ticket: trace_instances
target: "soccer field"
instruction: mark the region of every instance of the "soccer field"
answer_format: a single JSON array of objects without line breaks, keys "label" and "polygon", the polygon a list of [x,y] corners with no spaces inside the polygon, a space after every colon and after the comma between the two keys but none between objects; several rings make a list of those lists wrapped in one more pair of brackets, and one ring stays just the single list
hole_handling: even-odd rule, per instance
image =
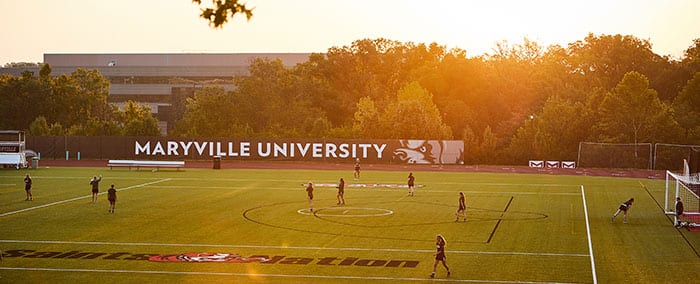
[{"label": "soccer field", "polygon": [[[4,254],[0,267],[0,283],[93,283],[174,282],[335,283],[471,282],[498,283],[696,283],[699,262],[700,234],[674,228],[670,219],[662,213],[664,180],[575,176],[444,172],[412,167],[418,187],[414,196],[407,196],[406,189],[389,186],[405,184],[408,171],[363,171],[360,181],[352,180],[352,170],[299,170],[195,169],[158,171],[75,167],[32,170],[0,170],[0,248]],[[336,187],[316,186],[313,213],[309,212],[304,182],[335,184],[341,176],[346,179],[345,206],[336,205]],[[448,278],[441,264],[434,279],[429,279],[434,260],[436,234],[445,236],[447,263],[453,272]],[[611,224],[611,216],[620,203],[634,196],[628,224],[623,224],[621,215]],[[459,191],[466,193],[468,222],[454,222]],[[111,183],[118,187],[116,213],[110,215],[105,193]],[[98,204],[91,204],[89,178],[102,174]],[[24,173],[32,175],[34,201],[24,201]],[[197,262],[182,260],[210,260]]]}]

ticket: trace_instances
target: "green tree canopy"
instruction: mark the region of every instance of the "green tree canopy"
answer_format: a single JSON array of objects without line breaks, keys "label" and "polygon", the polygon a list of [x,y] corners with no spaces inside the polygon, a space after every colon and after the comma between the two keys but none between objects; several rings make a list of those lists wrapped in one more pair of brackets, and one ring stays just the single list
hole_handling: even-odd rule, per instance
[{"label": "green tree canopy", "polygon": [[601,141],[611,142],[630,143],[666,141],[673,141],[678,129],[678,125],[672,117],[668,106],[661,102],[654,90],[649,88],[649,80],[643,75],[635,71],[627,73],[617,86],[610,92],[606,94],[598,110],[597,130]]},{"label": "green tree canopy", "polygon": [[176,135],[192,137],[244,137],[248,134],[235,117],[233,113],[237,110],[234,101],[233,94],[225,91],[222,87],[205,87],[195,93],[195,97],[187,99],[187,105],[184,116],[178,123],[176,127]]},{"label": "green tree canopy", "polygon": [[[385,111],[378,116],[378,125],[382,136],[379,138],[399,138],[444,139],[450,139],[452,135],[450,128],[443,123],[440,112],[432,100],[432,95],[417,82],[412,82],[399,91],[394,102],[389,103]],[[355,125],[373,128],[377,127],[367,122],[373,121],[372,116],[373,111],[370,102],[365,100],[366,108],[363,112],[357,111],[355,117],[360,119]],[[379,132],[370,130],[370,134]]]},{"label": "green tree canopy", "polygon": [[696,72],[691,80],[689,80],[683,89],[673,102],[674,117],[678,122],[686,131],[685,143],[696,143],[700,142],[700,72]]}]

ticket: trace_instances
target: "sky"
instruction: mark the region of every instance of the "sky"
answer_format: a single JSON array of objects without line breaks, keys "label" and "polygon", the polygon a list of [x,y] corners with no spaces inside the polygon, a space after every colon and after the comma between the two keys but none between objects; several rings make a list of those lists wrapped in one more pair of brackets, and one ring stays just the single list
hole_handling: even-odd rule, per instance
[{"label": "sky", "polygon": [[[241,14],[220,29],[214,29],[198,16],[200,7],[189,0],[0,0],[0,65],[11,62],[42,62],[44,53],[289,53],[324,52],[333,47],[350,46],[355,40],[383,38],[402,42],[435,43],[451,48],[465,49],[469,57],[492,53],[498,42],[506,41],[510,44],[521,44],[525,37],[544,46],[568,44],[585,38],[587,34],[632,35],[651,42],[653,52],[678,60],[700,35],[700,1],[694,0],[475,0],[249,0],[241,1],[254,9],[254,16],[248,21]],[[210,5],[211,0],[202,0],[203,5]]]}]

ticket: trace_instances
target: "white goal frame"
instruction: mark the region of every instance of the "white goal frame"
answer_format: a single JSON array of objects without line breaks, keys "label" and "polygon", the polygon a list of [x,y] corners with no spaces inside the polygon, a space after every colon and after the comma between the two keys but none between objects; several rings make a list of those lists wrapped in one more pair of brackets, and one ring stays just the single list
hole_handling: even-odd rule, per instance
[{"label": "white goal frame", "polygon": [[692,216],[695,221],[700,215],[700,197],[698,193],[688,188],[685,184],[700,184],[700,176],[696,173],[692,174],[687,172],[687,166],[685,166],[686,169],[683,174],[677,174],[667,170],[666,173],[665,194],[664,211],[665,214],[674,216],[674,224],[678,224],[678,218],[675,211],[675,201],[677,197],[681,197],[686,209],[683,215]]}]

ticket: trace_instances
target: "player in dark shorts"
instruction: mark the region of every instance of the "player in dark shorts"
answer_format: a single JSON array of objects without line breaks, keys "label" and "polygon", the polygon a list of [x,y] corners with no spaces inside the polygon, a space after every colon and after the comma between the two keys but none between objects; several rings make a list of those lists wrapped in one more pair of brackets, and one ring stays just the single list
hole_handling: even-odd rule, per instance
[{"label": "player in dark shorts", "polygon": [[116,194],[116,189],[114,188],[114,184],[112,184],[110,188],[109,188],[107,192],[108,196],[108,200],[110,204],[109,211],[110,213],[114,213],[115,209],[116,199],[117,199]]},{"label": "player in dark shorts", "polygon": [[360,178],[360,160],[361,159],[357,158],[354,165],[354,180],[359,180]]},{"label": "player in dark shorts", "polygon": [[630,199],[621,204],[618,209],[614,214],[612,217],[612,222],[614,222],[617,215],[619,215],[622,211],[624,214],[624,218],[623,223],[627,224],[627,216],[629,208],[631,207],[634,201],[634,198],[630,198]]},{"label": "player in dark shorts", "polygon": [[25,185],[26,197],[25,201],[29,201],[33,200],[32,191],[31,193],[32,184],[32,180],[29,174],[26,174],[26,175],[24,179]]},{"label": "player in dark shorts", "polygon": [[677,197],[676,200],[675,210],[676,218],[676,227],[680,227],[681,225],[681,219],[680,219],[683,214],[684,210],[684,205],[681,199],[681,197]]},{"label": "player in dark shorts", "polygon": [[415,178],[412,173],[409,173],[407,185],[408,185],[408,196],[413,196],[414,194],[415,183],[414,185]]},{"label": "player in dark shorts", "polygon": [[466,206],[465,197],[463,192],[459,192],[459,203],[458,208],[455,215],[456,215],[456,219],[455,222],[458,222],[461,215],[463,218],[465,223],[466,221]]},{"label": "player in dark shorts", "polygon": [[430,278],[434,278],[436,272],[436,268],[439,262],[442,262],[443,266],[446,268],[448,277],[450,276],[451,272],[449,268],[446,263],[445,249],[446,241],[442,235],[437,235],[436,245],[437,251],[435,255],[435,262],[434,260],[433,270],[430,276]]},{"label": "player in dark shorts", "polygon": [[92,203],[96,203],[99,190],[99,182],[101,181],[102,177],[102,175],[100,175],[99,178],[94,176],[93,177],[90,181],[90,183],[92,191]]},{"label": "player in dark shorts", "polygon": [[345,205],[344,194],[344,189],[345,183],[343,178],[340,178],[338,188],[337,198],[338,200],[338,205]]},{"label": "player in dark shorts", "polygon": [[313,190],[314,190],[312,182],[309,182],[307,187],[306,189],[308,197],[310,212],[313,212]]}]

